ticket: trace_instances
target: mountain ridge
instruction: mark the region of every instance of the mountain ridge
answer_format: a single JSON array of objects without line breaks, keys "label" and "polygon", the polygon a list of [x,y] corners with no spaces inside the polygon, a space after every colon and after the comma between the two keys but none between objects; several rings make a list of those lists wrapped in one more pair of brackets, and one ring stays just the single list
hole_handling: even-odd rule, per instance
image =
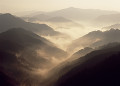
[{"label": "mountain ridge", "polygon": [[11,28],[24,28],[33,32],[37,33],[41,35],[49,35],[53,36],[56,35],[60,35],[60,33],[56,31],[55,31],[50,27],[45,24],[40,24],[34,23],[26,22],[18,17],[16,17],[10,14],[3,14],[1,15],[0,16],[0,25],[1,29],[0,27],[0,32],[3,32]]}]

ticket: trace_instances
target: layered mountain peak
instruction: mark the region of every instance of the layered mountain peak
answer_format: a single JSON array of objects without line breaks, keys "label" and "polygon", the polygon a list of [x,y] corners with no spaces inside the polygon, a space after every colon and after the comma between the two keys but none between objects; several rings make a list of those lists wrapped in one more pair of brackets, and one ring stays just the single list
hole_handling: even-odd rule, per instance
[{"label": "layered mountain peak", "polygon": [[2,14],[2,16],[13,16],[13,15],[9,13],[4,13],[6,14]]},{"label": "layered mountain peak", "polygon": [[[36,38],[39,37],[41,37],[35,34],[30,31],[26,30],[22,28],[13,28],[9,30],[0,34],[0,36],[6,36],[12,38],[12,36],[16,37],[17,38],[19,36],[24,37],[22,36],[30,36],[35,38],[36,36]],[[24,39],[25,38],[23,38],[23,39]]]},{"label": "layered mountain peak", "polygon": [[90,32],[84,36],[91,36],[94,35],[92,36],[102,34],[103,32],[99,30],[95,31]]},{"label": "layered mountain peak", "polygon": [[21,28],[13,28],[9,30],[0,34],[0,39],[4,39],[9,40],[23,44],[21,43],[26,43],[29,44],[31,43],[40,44],[38,43],[43,44],[45,43],[51,46],[55,46],[53,43],[42,37],[28,30]]},{"label": "layered mountain peak", "polygon": [[14,16],[10,14],[4,14],[0,15],[0,25],[1,29],[0,27],[0,32],[3,32],[8,30],[12,28],[23,28],[33,32],[37,33],[41,35],[60,35],[60,33],[56,31],[55,31],[50,27],[44,24],[39,24],[27,22],[18,17]]},{"label": "layered mountain peak", "polygon": [[9,13],[5,13],[7,14],[1,14],[0,17],[0,21],[2,18],[5,22],[5,19],[7,19],[11,20],[12,23],[13,19],[16,20],[23,20],[21,19],[20,18],[13,15]]},{"label": "layered mountain peak", "polygon": [[70,7],[68,8],[64,9],[66,10],[80,10],[80,8]]},{"label": "layered mountain peak", "polygon": [[71,46],[71,49],[68,48],[68,50],[79,49],[83,48],[84,47],[92,47],[93,48],[101,46],[109,43],[116,42],[120,42],[120,38],[119,40],[120,34],[120,30],[118,29],[113,29],[112,27],[112,29],[105,31],[98,31],[100,30],[96,31],[93,31],[79,38],[74,41],[73,42],[70,46]]}]

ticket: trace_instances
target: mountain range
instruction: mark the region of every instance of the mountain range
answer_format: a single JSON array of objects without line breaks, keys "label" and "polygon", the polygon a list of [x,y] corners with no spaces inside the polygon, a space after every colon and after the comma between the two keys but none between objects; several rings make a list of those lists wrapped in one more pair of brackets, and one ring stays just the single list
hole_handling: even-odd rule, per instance
[{"label": "mountain range", "polygon": [[[111,14],[115,14],[116,12],[116,14],[120,12],[110,11],[95,9],[83,9],[72,7],[68,7],[70,8],[67,8],[55,11],[51,12],[48,12],[40,13],[40,15],[43,14],[53,17],[59,16],[70,19],[74,20],[78,20],[83,21],[93,19],[99,16],[104,15]],[[38,17],[38,14],[37,15]]]},{"label": "mountain range", "polygon": [[93,48],[101,46],[105,44],[111,43],[114,42],[120,42],[119,35],[120,37],[120,30],[119,29],[115,29],[113,28],[111,29],[106,31],[102,31],[104,32],[97,30],[99,31],[94,31],[90,32],[87,34],[75,40],[69,45],[71,47],[67,49],[69,50],[68,51],[74,50],[78,50],[85,47],[92,47]]},{"label": "mountain range", "polygon": [[[26,15],[19,17],[8,13],[4,14],[0,14],[0,86],[120,86],[119,77],[120,79],[120,29],[119,31],[120,26],[119,21],[120,13],[115,11],[111,11],[94,9],[83,9],[72,7],[68,8],[50,12],[46,12],[38,11],[40,12],[32,11],[21,13]],[[105,24],[106,26],[100,30],[94,30],[94,26],[90,27],[91,24],[99,25]],[[80,37],[80,35],[85,33],[84,31],[88,32],[87,30],[91,31],[90,32]],[[65,51],[61,49],[60,48],[66,49]],[[67,35],[67,31],[69,34],[71,35]],[[78,37],[71,37],[76,36]]]},{"label": "mountain range", "polygon": [[[29,31],[25,30],[21,28],[14,28],[0,34],[0,41],[1,51],[5,51],[9,52],[8,51],[12,53],[18,54],[19,57],[24,57],[30,60],[31,58],[31,61],[35,60],[35,58],[38,59],[40,59],[41,62],[43,58],[43,61],[46,60],[52,59],[52,57],[60,59],[64,58],[64,55],[66,58],[67,54],[65,51],[64,51],[58,48],[52,43],[44,38],[37,35]],[[37,60],[33,62],[37,63],[37,61],[40,61],[38,60]],[[49,51],[52,50],[54,51]],[[31,54],[26,54],[29,53]],[[39,55],[39,58],[38,57]]]},{"label": "mountain range", "polygon": [[[49,25],[55,29],[62,29],[62,28],[66,29],[71,28],[69,29],[74,28],[78,28],[82,30],[82,29],[87,28],[87,24],[89,25],[98,26],[99,24],[100,28],[102,26],[103,28],[103,23],[105,19],[112,22],[113,21],[114,23],[114,21],[118,22],[119,13],[120,12],[112,11],[103,10],[95,9],[83,9],[73,7],[67,8],[59,10],[48,12],[39,12],[38,10],[37,14],[35,11],[36,15],[32,14],[34,13],[27,15],[29,16],[23,16],[22,19],[23,19],[30,22],[44,23]],[[111,17],[107,18],[109,17],[105,17],[106,14],[106,16],[110,16],[114,15],[115,17],[113,18]],[[103,18],[100,17],[102,16]],[[105,22],[104,25],[105,27]],[[118,17],[116,17],[117,15]]]},{"label": "mountain range", "polygon": [[98,24],[99,26],[102,25],[104,27],[108,25],[111,25],[120,23],[120,14],[119,13],[115,14],[103,15],[99,16],[93,20],[93,24],[97,26]]},{"label": "mountain range", "polygon": [[[4,32],[0,34],[0,72],[1,72],[8,75],[5,75],[16,81],[16,83],[23,84],[29,84],[32,83],[33,85],[36,80],[37,80],[37,82],[36,84],[39,83],[40,83],[42,76],[41,78],[41,73],[40,71],[38,75],[35,73],[34,72],[35,69],[36,71],[41,69],[44,70],[44,69],[49,70],[49,68],[53,67],[56,63],[55,61],[54,63],[54,59],[59,60],[65,59],[67,57],[68,53],[58,48],[52,43],[44,38],[39,36],[32,32],[21,28],[12,28],[14,29],[9,29],[9,30]],[[38,76],[39,80],[38,81],[37,78]],[[28,81],[25,82],[25,80],[28,80]],[[30,81],[29,80],[32,80],[32,82]],[[1,81],[0,83],[1,85]]]},{"label": "mountain range", "polygon": [[10,14],[4,14],[0,15],[0,32],[2,32],[6,31],[11,28],[24,28],[30,31],[37,33],[41,35],[47,35],[45,36],[52,35],[50,36],[60,35],[60,33],[56,31],[55,31],[50,27],[44,24],[40,24],[34,23],[26,22],[20,18],[12,15]]},{"label": "mountain range", "polygon": [[78,27],[82,29],[84,29],[84,26],[83,25],[78,23],[74,21],[61,16],[54,16],[54,17],[44,14],[40,14],[35,16],[29,17],[22,17],[22,19],[26,20],[24,21],[35,22],[40,23],[44,23],[48,25],[53,27],[55,29],[62,28],[66,28],[64,29],[69,28]]}]

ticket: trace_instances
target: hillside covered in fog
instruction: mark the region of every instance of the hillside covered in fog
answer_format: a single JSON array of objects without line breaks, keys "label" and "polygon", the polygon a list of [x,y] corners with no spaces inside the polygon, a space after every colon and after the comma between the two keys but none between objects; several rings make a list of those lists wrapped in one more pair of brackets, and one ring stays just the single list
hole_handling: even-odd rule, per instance
[{"label": "hillside covered in fog", "polygon": [[[63,9],[52,11],[30,11],[16,12],[6,13],[1,11],[0,16],[0,86],[120,86],[119,77],[120,79],[120,68],[119,70],[120,62],[120,11],[107,10],[101,9],[103,10],[95,9],[85,9],[74,7],[65,8]],[[45,7],[48,9],[49,6]],[[25,8],[29,7],[29,3],[27,7]],[[49,3],[48,4],[52,3],[52,1]]]}]

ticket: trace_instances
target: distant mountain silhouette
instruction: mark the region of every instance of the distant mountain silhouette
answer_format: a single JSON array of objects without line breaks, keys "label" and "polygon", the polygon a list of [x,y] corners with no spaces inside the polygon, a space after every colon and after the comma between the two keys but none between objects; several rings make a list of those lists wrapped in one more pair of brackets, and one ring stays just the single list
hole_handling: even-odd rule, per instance
[{"label": "distant mountain silhouette", "polygon": [[34,23],[26,22],[23,20],[10,14],[2,14],[4,15],[0,15],[0,32],[2,32],[6,31],[11,28],[24,28],[30,31],[37,33],[41,35],[49,35],[53,36],[56,35],[60,35],[60,33],[55,31],[50,27],[44,24],[38,24]]},{"label": "distant mountain silhouette", "polygon": [[120,14],[110,14],[108,15],[102,15],[96,18],[94,21],[95,24],[102,24],[107,25],[105,24],[109,25],[107,24],[113,24],[120,23]]},{"label": "distant mountain silhouette", "polygon": [[68,19],[60,16],[60,17],[55,16],[57,17],[53,17],[43,14],[38,14],[40,15],[36,15],[31,17],[23,17],[23,19],[24,19],[31,22],[37,21],[48,22],[70,22],[72,21]]},{"label": "distant mountain silhouette", "polygon": [[28,16],[30,17],[33,16],[44,13],[46,12],[41,11],[37,12],[39,11],[31,10],[33,11],[29,11],[17,12],[13,13],[18,16],[22,17],[25,16],[23,17]]},{"label": "distant mountain silhouette", "polygon": [[67,8],[63,9],[50,12],[39,12],[41,13],[37,12],[33,13],[33,17],[32,14],[30,14],[32,15],[27,17],[32,17],[31,20],[39,19],[40,20],[45,20],[42,18],[46,18],[44,19],[51,17],[55,17],[59,16],[75,21],[73,20],[82,21],[90,21],[95,19],[100,16],[105,15],[113,14],[117,14],[120,12],[112,11],[103,10],[95,9],[83,9],[72,7]]},{"label": "distant mountain silhouette", "polygon": [[69,19],[80,20],[82,21],[83,19],[83,21],[93,19],[101,15],[104,15],[117,13],[119,12],[109,11],[104,10],[90,9],[83,9],[71,7],[69,8],[68,8],[56,11],[52,12],[45,13],[50,16],[51,16],[55,17],[53,16],[61,16]]},{"label": "distant mountain silhouette", "polygon": [[67,8],[63,9],[50,12],[45,12],[37,11],[39,12],[28,13],[31,14],[27,16],[34,16],[44,14],[48,16],[54,17],[59,16],[61,16],[69,19],[80,20],[84,20],[93,19],[99,16],[103,15],[116,14],[120,12],[112,11],[103,10],[95,9],[83,9],[72,7]]},{"label": "distant mountain silhouette", "polygon": [[103,32],[101,31],[95,31],[91,32],[86,35],[85,35],[82,37],[81,37],[74,41],[73,42],[70,46],[71,47],[67,49],[70,51],[71,50],[77,50],[84,47],[93,47],[93,48],[101,46],[105,44],[111,43],[114,42],[120,42],[120,38],[119,40],[120,34],[120,30],[118,29],[111,29]]},{"label": "distant mountain silhouette", "polygon": [[31,22],[38,21],[45,21],[50,18],[52,17],[44,14],[39,14],[37,15],[36,15],[29,17],[30,16],[26,17],[21,17],[24,19]]},{"label": "distant mountain silhouette", "polygon": [[83,25],[78,23],[74,21],[61,16],[56,16],[52,17],[44,14],[39,14],[41,15],[38,15],[30,17],[24,17],[22,18],[26,21],[33,22],[45,23],[46,24],[54,27],[54,29],[62,28],[66,29],[67,28],[71,28],[78,27],[82,29],[84,29],[84,26]]},{"label": "distant mountain silhouette", "polygon": [[[71,69],[64,75],[60,77],[62,78],[59,78],[57,82],[54,86],[119,86],[120,84],[119,80],[120,74],[120,68],[119,70],[120,62],[120,44],[116,44],[116,46],[112,47],[105,48],[98,50],[92,52],[83,57],[80,58],[75,61],[73,61],[71,65],[70,63],[66,68]],[[65,68],[62,70],[63,71]]]}]

